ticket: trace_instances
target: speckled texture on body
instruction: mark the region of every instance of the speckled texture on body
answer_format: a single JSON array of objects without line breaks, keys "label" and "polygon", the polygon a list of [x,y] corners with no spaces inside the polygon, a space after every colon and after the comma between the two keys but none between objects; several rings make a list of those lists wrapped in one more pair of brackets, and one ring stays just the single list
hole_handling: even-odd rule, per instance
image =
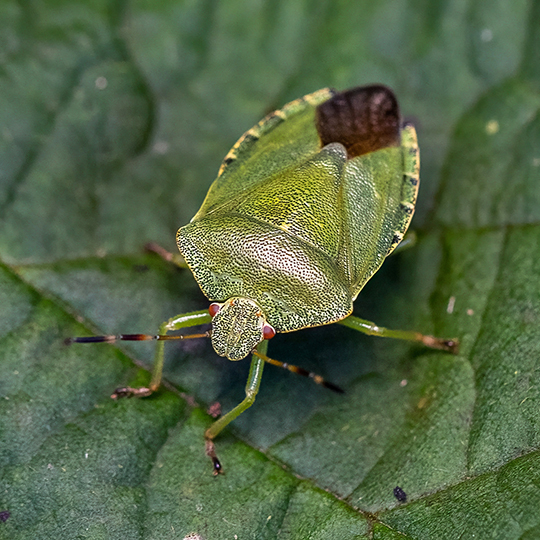
[{"label": "speckled texture on body", "polygon": [[[300,99],[271,114],[244,135],[228,154],[201,208],[191,222],[178,231],[177,243],[203,292],[210,300],[221,302],[234,297],[252,299],[259,305],[267,321],[280,333],[331,323],[346,317],[352,310],[352,303],[364,285],[378,269],[388,254],[399,244],[412,218],[418,186],[419,157],[415,131],[411,124],[400,128],[398,104],[390,90],[378,86],[357,89],[339,95],[325,89]],[[393,109],[385,115],[398,115],[389,122],[396,136],[385,134],[384,147],[373,150],[373,145],[364,145],[371,151],[355,157],[348,156],[346,147],[338,140],[321,147],[321,127],[317,125],[317,105],[335,100],[346,102],[360,96],[365,102],[371,100],[391,102]],[[332,124],[332,138],[337,130]]]}]

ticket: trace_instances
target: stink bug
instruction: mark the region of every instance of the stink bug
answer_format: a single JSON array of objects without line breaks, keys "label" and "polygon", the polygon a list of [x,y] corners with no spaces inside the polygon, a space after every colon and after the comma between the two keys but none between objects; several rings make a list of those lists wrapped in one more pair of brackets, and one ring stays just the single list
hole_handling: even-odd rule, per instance
[{"label": "stink bug", "polygon": [[[210,337],[216,353],[236,362],[253,353],[245,400],[217,421],[206,430],[206,451],[213,461],[215,474],[223,470],[214,450],[213,440],[220,431],[253,403],[260,384],[264,361],[310,377],[316,382],[339,392],[340,388],[301,368],[271,359],[266,354],[267,341],[277,333],[293,331],[337,322],[367,334],[420,342],[429,347],[457,352],[457,341],[441,339],[409,331],[389,330],[351,315],[354,301],[365,284],[403,239],[414,212],[419,182],[419,151],[414,127],[401,121],[397,100],[391,90],[380,84],[339,92],[323,89],[292,102],[270,114],[242,136],[227,155],[201,207],[190,223],[180,228],[176,237],[181,256],[174,255],[153,244],[150,248],[165,258],[190,269],[203,292],[211,302],[209,310],[179,315],[162,324],[156,336],[142,334],[72,338],[69,342],[105,342],[154,339],[158,341],[151,381],[148,388],[120,388],[113,396],[148,396],[159,387],[162,374],[164,340]],[[212,322],[211,332],[172,337],[166,332]]]}]

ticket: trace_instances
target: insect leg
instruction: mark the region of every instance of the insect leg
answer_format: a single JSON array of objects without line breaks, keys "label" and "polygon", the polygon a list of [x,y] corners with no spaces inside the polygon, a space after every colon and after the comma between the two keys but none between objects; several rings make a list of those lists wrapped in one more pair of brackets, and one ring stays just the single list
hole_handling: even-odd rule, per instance
[{"label": "insect leg", "polygon": [[145,245],[145,250],[156,254],[166,261],[174,264],[181,268],[188,268],[187,263],[179,252],[175,253],[171,253],[156,243],[150,242]]},{"label": "insect leg", "polygon": [[455,339],[448,339],[438,338],[412,331],[393,330],[381,327],[372,322],[361,319],[351,315],[338,322],[343,325],[366,334],[378,336],[405,340],[419,342],[428,347],[442,350],[457,354],[459,349],[459,342]]},{"label": "insect leg", "polygon": [[115,398],[136,396],[137,397],[145,397],[150,395],[159,388],[161,383],[164,358],[164,341],[189,339],[209,337],[209,332],[185,335],[167,335],[168,332],[211,322],[211,317],[207,310],[202,310],[178,315],[163,323],[159,328],[157,335],[135,334],[125,334],[68,338],[65,344],[78,343],[100,343],[98,342],[111,343],[121,340],[126,341],[134,341],[157,340],[156,348],[149,386],[140,388],[125,387],[116,389],[111,397]]},{"label": "insect leg", "polygon": [[167,336],[167,332],[211,322],[211,317],[206,309],[204,310],[175,316],[162,324],[159,328],[158,332],[158,336],[151,375],[151,380],[148,388],[130,388],[132,387],[119,388],[113,393],[112,397],[114,398],[135,396],[144,397],[149,395],[158,389],[161,383],[164,360],[164,341],[175,339],[187,339],[203,337],[209,337],[209,333],[175,336]]},{"label": "insect leg", "polygon": [[[206,453],[211,458],[214,468],[214,476],[223,472],[221,464],[215,452],[215,446],[213,440],[226,426],[254,403],[257,394],[260,386],[264,364],[263,359],[253,355],[252,358],[248,378],[245,389],[246,398],[230,411],[213,423],[205,432],[206,444]],[[258,344],[257,351],[264,355],[268,345],[268,341],[266,340]]]}]

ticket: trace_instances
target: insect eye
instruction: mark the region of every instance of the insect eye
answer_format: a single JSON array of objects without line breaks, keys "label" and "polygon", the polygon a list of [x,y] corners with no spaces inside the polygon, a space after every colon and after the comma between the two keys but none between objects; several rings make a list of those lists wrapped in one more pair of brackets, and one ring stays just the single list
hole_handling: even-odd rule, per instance
[{"label": "insect eye", "polygon": [[213,303],[209,306],[208,310],[210,315],[213,317],[219,312],[222,306],[220,306],[222,305],[217,303]]},{"label": "insect eye", "polygon": [[265,324],[262,331],[263,335],[263,339],[268,340],[274,337],[276,333],[273,327],[267,324]]}]

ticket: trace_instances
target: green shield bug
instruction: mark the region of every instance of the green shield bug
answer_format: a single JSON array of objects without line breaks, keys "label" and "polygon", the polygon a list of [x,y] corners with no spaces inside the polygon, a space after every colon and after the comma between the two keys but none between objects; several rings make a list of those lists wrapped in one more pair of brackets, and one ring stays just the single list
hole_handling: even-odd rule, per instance
[{"label": "green shield bug", "polygon": [[[177,234],[177,242],[181,256],[171,254],[157,246],[150,247],[165,258],[190,269],[203,292],[212,303],[209,310],[179,315],[162,324],[156,336],[140,334],[73,338],[69,342],[105,342],[154,339],[158,341],[150,386],[146,388],[120,388],[113,396],[148,396],[159,387],[161,381],[165,340],[210,337],[216,353],[236,362],[253,353],[245,398],[239,405],[216,421],[206,432],[206,451],[213,461],[215,473],[223,472],[212,441],[220,431],[253,403],[259,387],[264,363],[271,363],[312,378],[318,383],[337,391],[342,390],[317,375],[266,356],[267,341],[277,333],[293,331],[337,322],[368,334],[420,342],[429,347],[457,352],[457,341],[436,338],[415,332],[386,329],[351,315],[354,301],[365,284],[403,239],[414,212],[419,182],[419,151],[414,127],[401,121],[397,100],[391,90],[379,84],[340,92],[323,89],[292,102],[270,114],[242,136],[227,155],[201,207],[190,223],[180,228]],[[166,332],[212,322],[211,332],[180,336]]]}]

